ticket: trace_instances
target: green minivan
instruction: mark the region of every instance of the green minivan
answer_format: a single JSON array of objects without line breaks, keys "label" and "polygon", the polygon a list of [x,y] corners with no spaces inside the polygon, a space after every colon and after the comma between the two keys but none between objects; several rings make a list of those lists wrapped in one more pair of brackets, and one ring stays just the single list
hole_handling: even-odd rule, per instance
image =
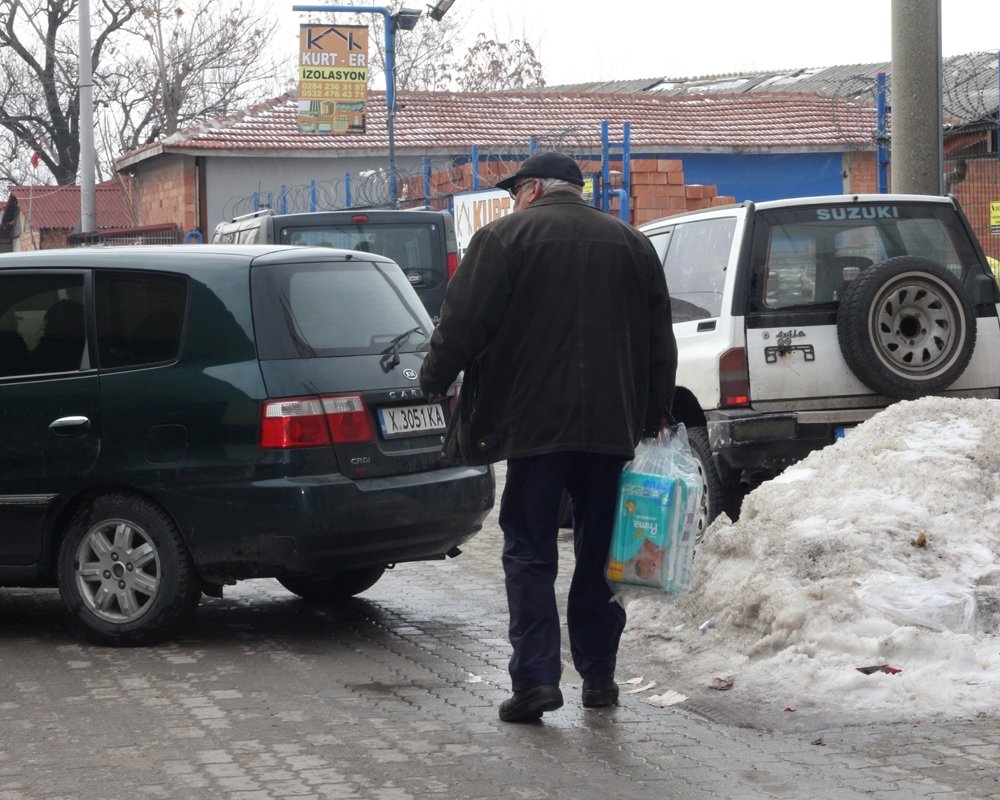
[{"label": "green minivan", "polygon": [[274,576],[290,591],[319,604],[340,601],[366,590],[396,563],[458,555],[460,545],[476,533],[494,502],[495,484],[491,469],[447,466],[439,457],[451,403],[427,403],[416,378],[434,326],[400,266],[379,255],[323,248],[274,245],[180,245],[38,251],[0,255],[0,586],[58,586],[66,607],[94,641],[115,645],[147,644],[169,637],[194,612],[202,593],[218,595],[223,585],[242,579]]}]

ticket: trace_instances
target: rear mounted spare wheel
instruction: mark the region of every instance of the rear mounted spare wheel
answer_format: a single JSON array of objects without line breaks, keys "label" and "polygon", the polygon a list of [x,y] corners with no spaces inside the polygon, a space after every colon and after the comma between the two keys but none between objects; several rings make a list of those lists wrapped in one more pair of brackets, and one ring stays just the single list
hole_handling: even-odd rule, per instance
[{"label": "rear mounted spare wheel", "polygon": [[857,377],[872,390],[894,398],[911,399],[946,388],[958,379],[970,362],[976,344],[976,318],[974,304],[958,278],[942,265],[921,257],[901,256],[878,263],[866,269],[848,285],[840,305],[837,324],[840,347],[846,363]]}]

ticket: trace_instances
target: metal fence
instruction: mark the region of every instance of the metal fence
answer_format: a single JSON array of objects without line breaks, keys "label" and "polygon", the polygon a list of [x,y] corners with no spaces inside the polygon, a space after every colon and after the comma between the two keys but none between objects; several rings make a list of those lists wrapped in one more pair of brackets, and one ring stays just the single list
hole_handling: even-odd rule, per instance
[{"label": "metal fence", "polygon": [[173,224],[114,229],[107,229],[94,232],[71,234],[66,241],[71,246],[84,247],[93,246],[131,246],[147,244],[176,244],[180,242],[182,234],[179,228]]},{"label": "metal fence", "polygon": [[987,256],[1000,260],[1000,161],[996,152],[965,154],[945,158],[945,173],[946,191],[956,197],[970,221]]}]

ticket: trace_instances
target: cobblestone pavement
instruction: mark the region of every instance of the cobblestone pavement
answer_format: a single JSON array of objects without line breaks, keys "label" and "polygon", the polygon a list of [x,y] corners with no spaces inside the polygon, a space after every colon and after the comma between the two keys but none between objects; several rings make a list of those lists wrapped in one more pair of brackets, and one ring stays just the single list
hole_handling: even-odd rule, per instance
[{"label": "cobblestone pavement", "polygon": [[[618,709],[581,710],[578,677],[568,669],[562,686],[568,704],[536,725],[501,724],[495,708],[508,692],[506,622],[498,530],[494,518],[455,561],[402,565],[352,604],[337,610],[317,610],[287,593],[274,581],[250,581],[228,590],[225,599],[205,599],[193,623],[176,642],[152,648],[112,649],[90,646],[65,626],[55,592],[0,589],[0,800],[140,800],[166,798],[405,800],[412,797],[517,800],[812,798],[1000,798],[1000,733],[992,719],[867,724],[849,721],[769,719],[758,711],[693,703],[660,709],[627,695]],[[643,668],[623,651],[619,678]],[[563,592],[571,558],[568,540],[563,540]]]}]

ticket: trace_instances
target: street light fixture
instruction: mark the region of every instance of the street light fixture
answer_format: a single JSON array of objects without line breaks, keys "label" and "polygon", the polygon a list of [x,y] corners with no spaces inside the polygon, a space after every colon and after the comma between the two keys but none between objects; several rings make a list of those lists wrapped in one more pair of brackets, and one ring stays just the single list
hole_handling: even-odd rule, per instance
[{"label": "street light fixture", "polygon": [[415,27],[421,16],[422,12],[414,9],[402,8],[392,17],[398,30],[412,31]]},{"label": "street light fixture", "polygon": [[428,14],[431,19],[435,21],[440,21],[452,6],[455,0],[440,0],[433,6],[428,6],[429,10]]}]

